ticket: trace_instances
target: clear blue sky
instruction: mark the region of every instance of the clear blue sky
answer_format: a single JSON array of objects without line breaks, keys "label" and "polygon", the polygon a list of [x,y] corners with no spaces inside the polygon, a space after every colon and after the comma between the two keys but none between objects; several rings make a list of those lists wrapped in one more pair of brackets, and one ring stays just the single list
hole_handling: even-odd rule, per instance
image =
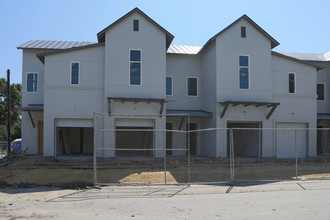
[{"label": "clear blue sky", "polygon": [[21,82],[22,60],[21,61],[22,51],[15,48],[29,40],[63,40],[86,41],[97,41],[96,34],[110,24],[134,8],[138,7],[168,31],[175,36],[173,44],[184,45],[203,46],[210,38],[244,14],[246,14],[279,42],[280,46],[274,48],[275,51],[292,52],[323,53],[330,51],[330,0],[324,0],[249,0],[232,0],[228,1],[220,0],[91,0],[0,0],[0,77],[5,77],[7,68],[11,70],[11,81],[16,83]]}]

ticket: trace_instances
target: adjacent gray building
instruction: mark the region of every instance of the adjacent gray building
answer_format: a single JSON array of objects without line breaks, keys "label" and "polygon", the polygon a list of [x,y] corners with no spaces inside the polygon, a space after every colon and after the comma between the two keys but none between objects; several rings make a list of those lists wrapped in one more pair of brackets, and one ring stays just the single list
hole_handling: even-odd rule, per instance
[{"label": "adjacent gray building", "polygon": [[[216,128],[267,128],[259,132],[245,133],[246,156],[286,158],[294,157],[296,152],[286,149],[293,139],[288,132],[270,132],[266,129],[281,128],[307,128],[328,127],[330,104],[327,100],[329,96],[328,90],[330,53],[317,54],[278,53],[272,50],[280,44],[246,15],[239,18],[200,47],[196,46],[180,46],[171,44],[174,36],[137,8],[135,8],[97,34],[98,42],[47,41],[32,40],[17,47],[23,50],[22,91],[22,148],[29,148],[27,153],[48,156],[57,156],[69,154],[92,154],[94,140],[93,125],[93,112],[107,113],[102,122],[104,127],[110,129],[159,129],[176,130]],[[219,129],[214,132],[202,134],[190,149],[192,154],[211,157],[228,157],[228,137],[227,131]],[[298,137],[299,157],[313,157],[317,155],[317,135],[310,131],[304,130]],[[150,148],[181,147],[183,138],[174,136],[167,140],[163,135],[152,135],[152,140],[145,144]],[[114,132],[101,139],[114,149],[120,142],[121,134]],[[162,151],[156,151],[152,157],[163,157]],[[142,135],[137,135],[133,140],[148,139]],[[109,152],[106,156],[117,156],[115,152]],[[172,155],[181,155],[180,151],[173,151]],[[189,115],[189,127],[187,118],[180,115]],[[319,134],[324,138],[329,138],[323,134]]]}]

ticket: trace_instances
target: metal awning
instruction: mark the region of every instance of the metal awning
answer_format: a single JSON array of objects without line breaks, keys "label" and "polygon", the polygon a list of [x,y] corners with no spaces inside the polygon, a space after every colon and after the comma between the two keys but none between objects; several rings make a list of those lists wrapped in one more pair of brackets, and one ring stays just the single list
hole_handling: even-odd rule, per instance
[{"label": "metal awning", "polygon": [[168,102],[164,99],[146,98],[132,98],[114,97],[108,97],[108,114],[111,115],[111,102],[123,102],[121,103],[128,102],[136,102],[134,103],[142,102],[146,102],[147,104],[154,103],[158,103],[160,104],[160,108],[159,115],[161,118],[163,111],[164,107],[164,103]]},{"label": "metal awning", "polygon": [[208,118],[212,117],[213,114],[209,112],[200,110],[166,110],[167,117],[168,116],[174,116],[172,117],[179,116],[188,116],[198,118]]},{"label": "metal awning", "polygon": [[280,103],[264,102],[258,102],[240,101],[226,101],[222,102],[216,102],[219,104],[224,107],[221,113],[220,117],[223,118],[229,106],[230,105],[234,106],[232,107],[239,105],[243,105],[244,107],[251,106],[259,107],[262,106],[266,106],[267,108],[271,108],[271,109],[266,116],[267,121],[271,116],[275,110],[278,105],[280,105]]},{"label": "metal awning", "polygon": [[214,115],[211,113],[206,111],[198,110],[166,110],[167,117],[181,117],[181,121],[178,129],[181,130],[183,125],[184,120],[187,116],[188,123],[190,120],[190,118],[210,118]]},{"label": "metal awning", "polygon": [[44,105],[42,104],[29,104],[28,106],[24,106],[20,107],[20,110],[23,111],[27,111],[32,124],[33,128],[35,128],[35,124],[32,117],[31,112],[31,111],[42,112],[44,111]]},{"label": "metal awning", "polygon": [[330,120],[330,114],[322,113],[318,113],[317,115],[317,119],[320,120]]}]

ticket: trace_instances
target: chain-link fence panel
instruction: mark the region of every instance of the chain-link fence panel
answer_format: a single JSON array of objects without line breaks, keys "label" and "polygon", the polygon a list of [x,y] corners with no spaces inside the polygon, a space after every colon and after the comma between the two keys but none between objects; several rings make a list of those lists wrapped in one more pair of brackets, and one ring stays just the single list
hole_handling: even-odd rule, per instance
[{"label": "chain-link fence panel", "polygon": [[237,181],[260,180],[265,180],[270,181],[275,180],[291,180],[296,179],[297,172],[296,159],[297,153],[298,153],[296,144],[295,130],[289,129],[271,129],[249,128],[233,128],[231,131],[231,144],[232,150],[231,150],[234,169],[234,180]]},{"label": "chain-link fence panel", "polygon": [[330,145],[330,129],[304,129],[302,130],[296,130],[298,138],[306,133],[307,138],[306,141],[306,157],[297,157],[297,179],[330,179],[330,153],[329,149]]},{"label": "chain-link fence panel", "polygon": [[116,123],[114,118],[104,114],[94,116],[94,183],[103,185],[108,184],[175,184],[198,183],[212,183],[257,180],[275,181],[282,180],[316,179],[330,178],[330,129],[289,128],[287,123],[278,124],[278,128],[259,128],[259,123],[229,123],[226,129],[217,128],[197,130],[198,126],[180,126],[184,130],[172,130],[172,126],[165,126],[161,129],[155,129],[147,123],[137,126],[129,126],[124,123]]},{"label": "chain-link fence panel", "polygon": [[190,159],[190,179],[190,183],[212,183],[227,182],[231,180],[231,174],[229,160],[226,156],[224,157],[220,157],[220,152],[225,150],[226,142],[227,129],[204,129],[188,132],[187,133],[187,144],[190,148],[189,147]]}]

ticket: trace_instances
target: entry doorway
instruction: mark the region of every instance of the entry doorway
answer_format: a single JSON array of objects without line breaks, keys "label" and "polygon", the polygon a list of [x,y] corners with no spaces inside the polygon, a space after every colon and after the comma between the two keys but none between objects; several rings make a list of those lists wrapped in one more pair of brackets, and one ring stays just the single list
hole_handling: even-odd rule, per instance
[{"label": "entry doorway", "polygon": [[44,125],[43,121],[38,121],[38,153],[39,155],[43,155],[43,149],[44,151],[43,143],[44,131],[43,133],[44,129]]},{"label": "entry doorway", "polygon": [[166,155],[172,155],[173,141],[173,135],[172,133],[173,127],[172,123],[166,123]]},{"label": "entry doorway", "polygon": [[[186,138],[187,141],[186,141],[187,143],[186,143],[186,147],[188,149],[190,143],[190,155],[195,156],[197,155],[197,132],[189,132],[189,136],[191,137],[189,139],[190,140],[188,144],[188,132],[187,132],[187,137]],[[186,124],[186,129],[188,131],[189,130],[189,127],[190,127],[190,131],[193,131],[198,129],[198,126],[197,123],[191,123],[189,124],[190,126],[188,127],[188,123]]]}]

